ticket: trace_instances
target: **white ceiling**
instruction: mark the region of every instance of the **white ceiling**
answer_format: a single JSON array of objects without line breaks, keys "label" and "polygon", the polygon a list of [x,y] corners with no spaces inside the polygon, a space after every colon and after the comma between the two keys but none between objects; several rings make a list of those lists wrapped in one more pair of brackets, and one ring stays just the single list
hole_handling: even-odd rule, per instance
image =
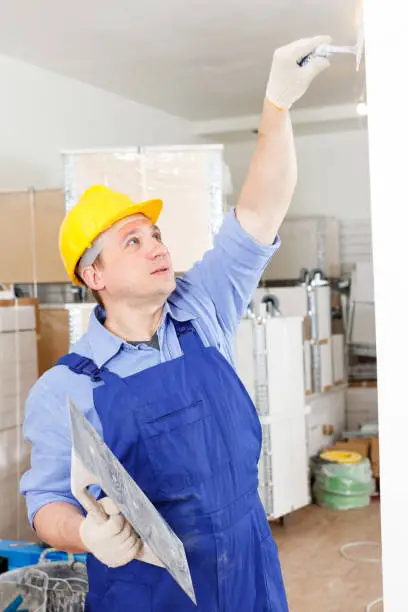
[{"label": "white ceiling", "polygon": [[[157,107],[175,115],[194,120],[250,115],[259,112],[274,49],[295,39],[316,34],[330,34],[336,44],[355,44],[361,0],[68,0],[0,0],[0,53],[11,56],[97,86],[142,103]],[[364,64],[360,73],[355,73],[353,56],[337,56],[332,59],[333,67],[317,80],[298,106],[322,106],[356,102],[364,89]]]}]

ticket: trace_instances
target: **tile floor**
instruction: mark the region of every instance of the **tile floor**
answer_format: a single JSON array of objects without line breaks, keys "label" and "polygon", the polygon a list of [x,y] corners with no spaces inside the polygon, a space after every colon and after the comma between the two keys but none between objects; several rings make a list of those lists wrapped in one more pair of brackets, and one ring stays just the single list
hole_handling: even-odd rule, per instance
[{"label": "tile floor", "polygon": [[[345,559],[340,553],[341,546],[349,542],[360,541],[380,541],[380,504],[378,499],[374,499],[369,507],[345,512],[328,510],[312,505],[287,517],[283,527],[276,523],[271,524],[273,534],[278,544],[287,592],[290,612],[364,612],[368,604],[382,595],[381,569],[380,563],[372,563],[356,562]],[[351,555],[358,556],[378,557],[381,551],[378,547],[371,546],[347,551]],[[377,605],[372,612],[382,612],[382,605]]]}]

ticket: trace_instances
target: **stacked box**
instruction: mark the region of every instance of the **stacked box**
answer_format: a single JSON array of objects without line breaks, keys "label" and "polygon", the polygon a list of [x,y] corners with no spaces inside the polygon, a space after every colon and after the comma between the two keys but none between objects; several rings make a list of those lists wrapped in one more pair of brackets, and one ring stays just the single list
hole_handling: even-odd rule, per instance
[{"label": "stacked box", "polygon": [[225,207],[225,164],[223,158],[223,147],[219,145],[193,145],[187,146],[152,147],[138,147],[130,149],[84,151],[65,152],[64,156],[66,209],[70,210],[87,188],[95,184],[102,184],[124,193],[136,201],[158,198],[163,200],[163,210],[159,222],[164,242],[169,247],[175,271],[180,274],[186,271],[212,247],[214,236],[221,226]]},{"label": "stacked box", "polygon": [[24,405],[30,389],[38,377],[35,306],[5,305],[0,304],[0,481],[2,494],[0,502],[0,538],[17,539],[30,532],[23,499],[19,493],[19,482],[22,475],[27,469],[29,464],[29,449],[23,439],[22,426],[24,419]]}]

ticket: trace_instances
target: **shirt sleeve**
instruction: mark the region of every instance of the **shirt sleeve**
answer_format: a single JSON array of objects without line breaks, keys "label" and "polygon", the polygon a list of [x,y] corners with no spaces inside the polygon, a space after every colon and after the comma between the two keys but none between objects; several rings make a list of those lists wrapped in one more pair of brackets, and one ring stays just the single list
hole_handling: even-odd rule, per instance
[{"label": "shirt sleeve", "polygon": [[[71,462],[71,451],[72,447],[68,412],[66,398],[66,393],[62,390],[66,387],[51,369],[44,377],[40,378],[31,390],[26,403],[26,410],[24,426],[24,437],[31,445],[31,467],[23,476],[20,483],[20,491],[26,498],[28,517],[32,527],[34,518],[40,508],[52,502],[60,501],[69,503],[82,508],[72,494],[70,484]],[[98,490],[94,489],[96,495]]]},{"label": "shirt sleeve", "polygon": [[258,242],[243,229],[236,217],[235,210],[231,210],[226,216],[219,232],[216,236],[214,242],[214,247],[184,275],[184,279],[191,285],[199,286],[204,289],[214,304],[218,321],[225,333],[234,334],[238,325],[250,302],[265,269],[270,259],[276,252],[280,245],[280,239],[278,235],[272,245],[263,245]]}]

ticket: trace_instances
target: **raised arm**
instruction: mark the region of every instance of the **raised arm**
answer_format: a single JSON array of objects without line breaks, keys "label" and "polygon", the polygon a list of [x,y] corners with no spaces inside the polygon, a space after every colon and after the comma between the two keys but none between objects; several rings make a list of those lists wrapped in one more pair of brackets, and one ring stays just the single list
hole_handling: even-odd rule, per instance
[{"label": "raised arm", "polygon": [[229,212],[215,240],[214,247],[184,275],[182,286],[189,291],[191,304],[198,304],[197,311],[202,314],[201,307],[207,298],[213,304],[218,322],[229,338],[233,335],[269,260],[279,248],[278,230],[288,210],[296,184],[297,174],[295,150],[291,122],[288,110],[305,92],[315,76],[330,64],[326,59],[314,58],[302,67],[297,64],[319,45],[330,41],[330,37],[317,37],[299,41],[275,51],[260,126],[257,146],[251,161],[249,171],[235,210]]},{"label": "raised arm", "polygon": [[293,195],[297,180],[297,165],[291,120],[288,110],[306,91],[314,78],[329,65],[328,59],[315,57],[303,66],[299,66],[298,61],[308,55],[319,45],[330,41],[330,37],[317,37],[301,40],[275,51],[259,128],[257,145],[251,161],[249,171],[240,196],[236,210],[237,218],[244,230],[263,245],[272,243],[287,212]]}]

